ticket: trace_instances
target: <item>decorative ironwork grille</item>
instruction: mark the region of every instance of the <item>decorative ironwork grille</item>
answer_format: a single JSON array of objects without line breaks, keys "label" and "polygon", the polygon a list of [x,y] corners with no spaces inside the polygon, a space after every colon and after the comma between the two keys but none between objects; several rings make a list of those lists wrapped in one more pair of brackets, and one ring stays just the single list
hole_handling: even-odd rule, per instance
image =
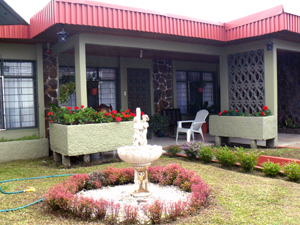
[{"label": "decorative ironwork grille", "polygon": [[261,48],[260,50],[246,52],[228,55],[228,62],[229,84],[229,109],[238,109],[243,111],[247,111],[254,112],[261,110],[265,102],[264,79],[264,52]]}]

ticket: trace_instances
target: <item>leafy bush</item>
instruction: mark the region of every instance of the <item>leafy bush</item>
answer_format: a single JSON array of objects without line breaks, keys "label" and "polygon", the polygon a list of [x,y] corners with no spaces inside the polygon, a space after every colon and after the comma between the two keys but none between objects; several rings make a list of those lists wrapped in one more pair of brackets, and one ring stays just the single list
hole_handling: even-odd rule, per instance
[{"label": "leafy bush", "polygon": [[208,163],[211,162],[214,156],[214,153],[210,146],[202,146],[199,151],[198,153],[199,157],[199,159],[203,161],[204,163]]},{"label": "leafy bush", "polygon": [[263,166],[263,170],[262,171],[267,174],[265,175],[271,176],[275,176],[279,174],[281,169],[281,167],[279,163],[276,163],[276,164],[268,160],[268,162],[265,162],[261,165]]},{"label": "leafy bush", "polygon": [[233,153],[227,146],[225,146],[216,149],[216,157],[219,162],[224,166],[229,167],[231,167],[235,165],[237,161],[237,157],[234,151]]},{"label": "leafy bush", "polygon": [[181,149],[185,151],[186,156],[191,160],[195,160],[198,154],[199,149],[200,151],[201,143],[199,142],[185,142],[181,145]]},{"label": "leafy bush", "polygon": [[287,164],[283,167],[284,173],[290,180],[296,181],[300,179],[300,165],[295,162],[291,162]]},{"label": "leafy bush", "polygon": [[236,152],[237,157],[237,161],[241,164],[241,166],[245,172],[250,172],[253,170],[254,166],[256,166],[258,162],[258,159],[262,153],[258,153],[257,155],[257,151],[252,151],[252,149],[249,153],[245,152],[243,148],[241,147],[239,148],[237,148],[237,154]]},{"label": "leafy bush", "polygon": [[179,154],[182,150],[179,145],[171,145],[166,149],[168,150],[166,150],[170,157],[175,157],[178,152]]},{"label": "leafy bush", "polygon": [[169,125],[169,120],[167,116],[158,114],[154,114],[153,116],[150,116],[149,121],[149,126],[153,128],[154,133],[156,133],[158,131],[162,131],[162,133],[166,136],[168,131]]}]

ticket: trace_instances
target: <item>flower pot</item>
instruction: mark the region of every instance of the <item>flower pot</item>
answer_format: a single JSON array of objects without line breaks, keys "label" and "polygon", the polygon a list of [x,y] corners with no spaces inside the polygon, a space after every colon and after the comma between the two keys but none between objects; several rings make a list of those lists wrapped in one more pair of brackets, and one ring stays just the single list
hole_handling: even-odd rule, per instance
[{"label": "flower pot", "polygon": [[92,88],[90,91],[91,95],[97,95],[98,88]]},{"label": "flower pot", "polygon": [[203,135],[204,134],[206,134],[208,129],[208,123],[206,122],[207,123],[203,123],[201,127]]},{"label": "flower pot", "polygon": [[199,88],[196,90],[200,93],[204,92],[203,91],[203,88]]},{"label": "flower pot", "polygon": [[156,133],[157,137],[162,137],[160,138],[164,137],[164,133],[160,130],[159,129]]}]

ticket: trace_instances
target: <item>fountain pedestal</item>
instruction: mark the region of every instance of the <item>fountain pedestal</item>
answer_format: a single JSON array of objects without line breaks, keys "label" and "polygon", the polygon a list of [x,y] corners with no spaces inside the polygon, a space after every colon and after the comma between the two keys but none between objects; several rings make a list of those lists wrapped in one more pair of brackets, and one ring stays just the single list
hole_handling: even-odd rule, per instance
[{"label": "fountain pedestal", "polygon": [[133,146],[127,146],[118,148],[117,152],[119,156],[122,160],[131,164],[135,172],[134,177],[135,189],[132,195],[136,197],[146,197],[152,194],[148,189],[148,169],[152,162],[156,160],[161,156],[162,152],[162,147],[154,145],[147,145],[147,141],[146,137],[148,124],[148,115],[142,115],[143,120],[141,122],[141,112],[138,107],[136,110],[136,116],[134,119],[134,137]]}]

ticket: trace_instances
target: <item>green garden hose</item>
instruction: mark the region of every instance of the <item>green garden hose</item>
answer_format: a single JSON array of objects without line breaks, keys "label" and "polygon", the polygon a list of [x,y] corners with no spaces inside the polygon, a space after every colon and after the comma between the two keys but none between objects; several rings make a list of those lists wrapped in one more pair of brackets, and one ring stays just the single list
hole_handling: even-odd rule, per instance
[{"label": "green garden hose", "polygon": [[[24,178],[13,179],[4,181],[0,181],[0,184],[3,183],[15,181],[26,180],[36,179],[40,179],[56,177],[71,176],[75,174],[64,174],[62,175],[54,175],[38,177]],[[12,211],[20,209],[25,208],[32,205],[42,201],[45,199],[43,198],[27,205],[11,209],[8,209],[0,210],[0,212],[5,212]],[[32,187],[27,187],[29,188],[21,191],[11,192],[7,192],[3,191],[1,187],[0,188],[0,192],[4,194],[14,194],[23,193],[31,191],[35,191],[36,190]]]}]

